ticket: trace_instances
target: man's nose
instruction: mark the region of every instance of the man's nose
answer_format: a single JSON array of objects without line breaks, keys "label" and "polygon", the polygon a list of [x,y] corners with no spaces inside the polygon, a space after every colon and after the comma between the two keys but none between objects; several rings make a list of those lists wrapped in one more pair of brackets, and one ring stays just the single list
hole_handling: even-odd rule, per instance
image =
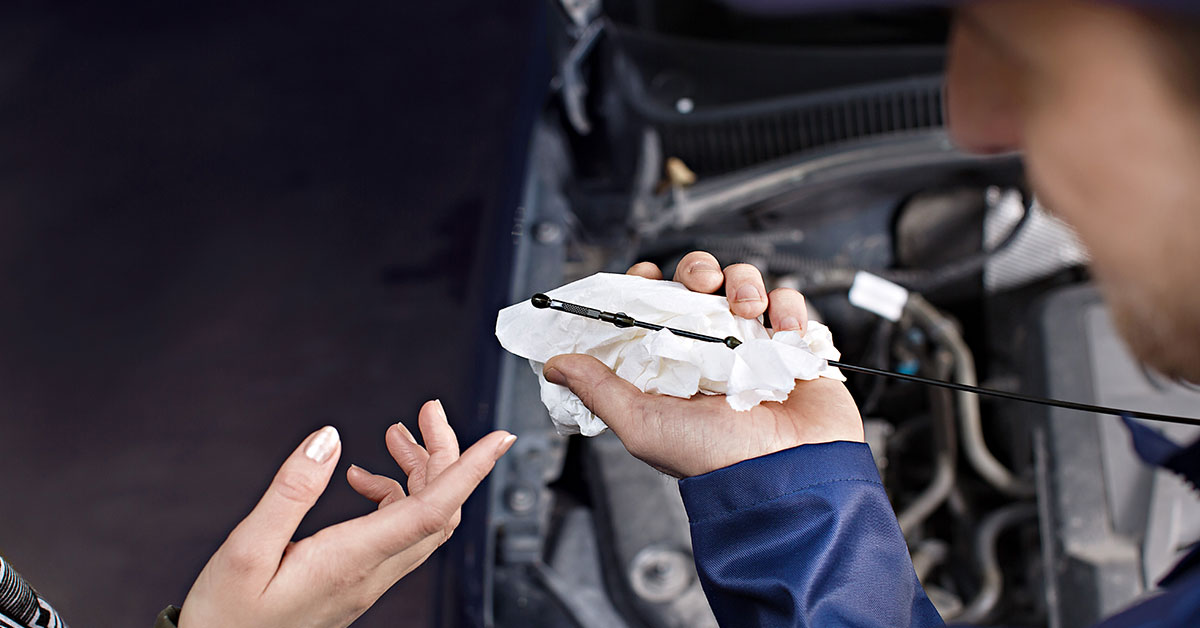
[{"label": "man's nose", "polygon": [[949,43],[945,93],[947,117],[952,139],[963,150],[975,153],[999,153],[1019,150],[1021,146],[1022,85],[1019,68],[967,29],[957,25],[953,30]]}]

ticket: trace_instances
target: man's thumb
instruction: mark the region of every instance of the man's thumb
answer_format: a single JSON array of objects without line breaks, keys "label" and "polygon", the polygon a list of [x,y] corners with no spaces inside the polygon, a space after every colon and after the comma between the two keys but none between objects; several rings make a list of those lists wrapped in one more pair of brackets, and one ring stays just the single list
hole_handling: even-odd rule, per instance
[{"label": "man's thumb", "polygon": [[580,354],[555,356],[544,365],[543,374],[547,381],[568,388],[597,416],[620,434],[622,428],[630,423],[641,399],[645,395],[632,384],[615,375],[605,364],[593,357]]}]

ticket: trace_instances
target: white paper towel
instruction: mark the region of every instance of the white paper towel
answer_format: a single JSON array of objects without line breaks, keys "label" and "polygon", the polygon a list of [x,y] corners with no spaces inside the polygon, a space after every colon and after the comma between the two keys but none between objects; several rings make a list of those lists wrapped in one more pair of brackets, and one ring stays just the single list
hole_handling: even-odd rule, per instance
[{"label": "white paper towel", "polygon": [[664,330],[655,332],[637,328],[620,329],[614,325],[559,311],[535,308],[527,300],[500,311],[495,332],[504,349],[529,360],[541,386],[541,397],[560,433],[593,436],[605,431],[606,425],[586,408],[567,388],[551,384],[542,377],[542,366],[548,359],[561,354],[582,353],[597,357],[619,376],[646,392],[689,398],[697,393],[724,394],[731,409],[745,411],[764,401],[784,401],[799,379],[809,380],[824,376],[844,381],[842,374],[825,361],[840,359],[827,326],[810,320],[803,335],[793,330],[771,334],[760,322],[733,316],[725,297],[693,292],[676,282],[650,280],[634,276],[600,273],[546,293],[556,299],[610,312],[623,312],[639,320],[721,338],[732,335],[744,342],[733,351],[724,345],[682,338]]}]

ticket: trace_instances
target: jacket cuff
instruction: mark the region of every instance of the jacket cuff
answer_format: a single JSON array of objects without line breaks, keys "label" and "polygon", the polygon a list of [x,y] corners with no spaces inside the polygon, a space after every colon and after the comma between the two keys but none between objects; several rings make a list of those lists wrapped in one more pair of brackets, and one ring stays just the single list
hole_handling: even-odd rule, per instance
[{"label": "jacket cuff", "polygon": [[169,606],[158,615],[153,628],[176,628],[180,611],[179,607],[173,606]]},{"label": "jacket cuff", "polygon": [[690,521],[694,523],[747,509],[818,486],[841,482],[865,482],[883,486],[868,445],[860,442],[836,441],[829,443],[803,445],[748,460],[698,476],[679,480],[679,487]]}]

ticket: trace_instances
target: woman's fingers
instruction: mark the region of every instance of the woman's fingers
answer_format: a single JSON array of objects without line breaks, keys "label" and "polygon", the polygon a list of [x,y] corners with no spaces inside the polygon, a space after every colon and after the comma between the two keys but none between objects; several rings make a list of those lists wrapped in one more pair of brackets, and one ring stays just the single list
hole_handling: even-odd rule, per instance
[{"label": "woman's fingers", "polygon": [[734,264],[724,270],[724,279],[727,298],[729,302],[731,311],[736,315],[750,319],[758,317],[766,311],[768,303],[767,294],[761,273],[754,266],[747,264]]},{"label": "woman's fingers", "polygon": [[347,471],[347,481],[356,492],[382,507],[404,497],[405,493],[399,482],[391,478],[372,473],[356,465],[352,465]]},{"label": "woman's fingers", "polygon": [[726,279],[716,258],[707,252],[695,251],[684,256],[677,266],[674,280],[683,284],[692,291],[710,294],[720,289]]},{"label": "woman's fingers", "polygon": [[425,402],[420,411],[418,421],[429,456],[425,477],[426,484],[430,483],[459,458],[459,444],[453,430],[450,426],[442,405],[439,400]]},{"label": "woman's fingers", "polygon": [[632,275],[654,280],[659,280],[663,279],[663,274],[657,265],[650,262],[639,262],[628,269],[626,275]]},{"label": "woman's fingers", "polygon": [[389,427],[385,434],[385,444],[390,454],[406,475],[408,479],[408,488],[410,493],[416,492],[422,489],[426,481],[426,471],[429,457],[429,453],[417,443],[409,430],[400,422]]},{"label": "woman's fingers", "polygon": [[421,492],[413,494],[391,508],[380,510],[361,519],[361,534],[381,562],[407,549],[429,536],[444,535],[453,529],[449,524],[456,518],[463,503],[479,483],[491,470],[496,462],[510,447],[517,437],[499,430],[479,440],[425,487]]},{"label": "woman's fingers", "polygon": [[768,314],[774,331],[804,331],[808,319],[805,299],[799,292],[793,289],[780,288],[770,292],[769,299]]},{"label": "woman's fingers", "polygon": [[[426,403],[422,408],[419,415],[419,423],[423,437],[429,452],[429,457],[425,472],[424,484],[429,487],[442,473],[459,459],[459,446],[455,433],[448,423],[442,404],[437,399]],[[456,510],[445,523],[445,534],[446,538],[458,526],[462,515]]]},{"label": "woman's fingers", "polygon": [[233,564],[238,572],[251,572],[262,570],[268,577],[275,572],[283,553],[301,521],[327,486],[340,454],[341,446],[339,434],[333,426],[327,426],[309,436],[284,462],[265,493],[253,510],[231,533],[221,550],[224,559]]}]

